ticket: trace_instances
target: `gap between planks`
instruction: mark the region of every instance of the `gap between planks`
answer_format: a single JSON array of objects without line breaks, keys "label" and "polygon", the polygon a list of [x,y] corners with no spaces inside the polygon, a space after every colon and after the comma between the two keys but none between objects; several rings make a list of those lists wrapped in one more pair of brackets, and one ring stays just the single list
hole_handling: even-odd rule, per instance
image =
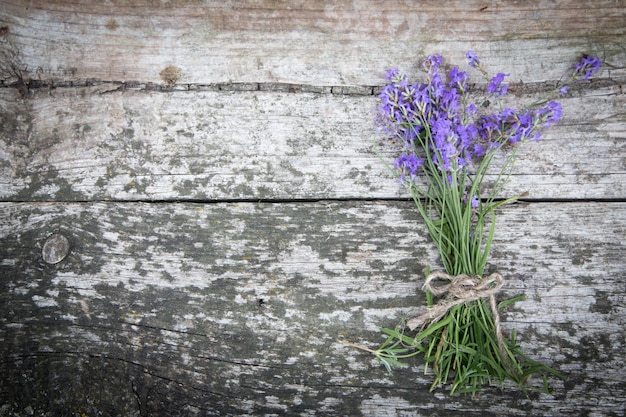
[{"label": "gap between planks", "polygon": [[[362,197],[348,197],[344,198],[217,198],[213,199],[191,198],[149,199],[144,198],[136,199],[121,199],[69,200],[26,200],[18,199],[0,200],[0,203],[31,204],[92,204],[105,203],[116,204],[120,203],[153,204],[204,204],[208,205],[227,204],[301,204],[357,202],[370,203],[383,203],[406,202],[412,201],[412,197],[378,197],[374,198]],[[513,204],[539,204],[543,203],[560,204],[617,203],[626,203],[626,197],[620,198],[534,198],[525,197],[517,199]],[[503,201],[508,198],[500,197],[493,201]]]}]

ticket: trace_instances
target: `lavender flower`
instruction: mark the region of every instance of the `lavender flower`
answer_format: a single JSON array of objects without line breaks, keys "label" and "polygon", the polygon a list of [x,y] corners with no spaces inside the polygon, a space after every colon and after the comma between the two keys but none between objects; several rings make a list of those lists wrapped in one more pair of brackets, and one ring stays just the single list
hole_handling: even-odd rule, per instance
[{"label": "lavender flower", "polygon": [[561,104],[557,102],[551,101],[543,108],[536,111],[536,117],[543,123],[545,127],[549,127],[553,123],[557,123],[561,119],[562,115],[562,108]]},{"label": "lavender flower", "polygon": [[466,90],[468,76],[467,72],[459,71],[458,67],[453,67],[450,71],[448,77],[450,81],[450,88],[458,87],[462,91]]},{"label": "lavender flower", "polygon": [[467,62],[468,60],[468,65],[475,68],[480,66],[480,61],[475,52],[471,50],[469,50],[466,54]]},{"label": "lavender flower", "polygon": [[[519,196],[500,201],[499,197],[511,167],[515,152],[511,152],[491,187],[483,189],[482,184],[496,153],[529,140],[538,140],[542,129],[548,127],[562,119],[562,106],[557,102],[544,100],[532,107],[521,109],[503,106],[500,99],[509,90],[503,79],[510,74],[499,73],[490,80],[485,94],[499,105],[490,107],[477,106],[467,93],[468,75],[454,66],[446,75],[439,72],[443,62],[441,55],[431,55],[422,64],[428,75],[425,82],[410,84],[406,76],[397,69],[388,70],[385,75],[389,83],[381,91],[376,121],[381,131],[403,143],[402,152],[393,164],[401,182],[408,187],[431,236],[438,247],[441,261],[448,275],[480,277],[484,272],[493,235],[497,207],[516,200]],[[464,305],[462,310],[446,312],[448,319],[444,332],[438,334],[428,327],[419,334],[428,335],[428,348],[424,345],[401,357],[407,357],[426,351],[436,353],[426,357],[427,363],[433,363],[436,376],[435,384],[446,383],[452,363],[457,369],[453,390],[473,390],[492,377],[501,380],[510,379],[524,385],[524,373],[535,373],[559,375],[556,371],[525,359],[521,364],[515,357],[522,356],[517,347],[507,342],[494,347],[494,329],[474,334],[467,340],[453,342],[445,339],[447,328],[453,334],[457,325],[465,329],[481,318],[477,316],[479,310]],[[387,341],[375,353],[388,369],[399,362],[397,346],[407,340],[405,336],[389,329]],[[572,79],[581,78],[587,79],[599,69],[601,60],[586,55],[576,66]],[[466,55],[469,65],[488,77],[475,53],[469,50]],[[488,361],[467,353],[477,346],[489,350]],[[567,94],[567,87],[559,85],[553,93]],[[473,366],[476,372],[457,372]],[[491,228],[488,233],[484,227],[490,222]],[[423,181],[415,181],[421,174]],[[444,323],[445,318],[436,324]]]},{"label": "lavender flower", "polygon": [[411,153],[412,154],[404,154],[397,158],[395,162],[394,167],[399,170],[401,174],[400,179],[401,183],[405,181],[405,177],[407,174],[410,175],[412,181],[416,178],[419,170],[424,161],[423,159],[418,158],[415,154]]},{"label": "lavender flower", "polygon": [[470,203],[472,208],[475,209],[479,207],[480,201],[476,195],[475,195],[471,197]]},{"label": "lavender flower", "polygon": [[385,72],[385,77],[388,81],[392,81],[393,80],[398,76],[400,75],[400,70],[397,68],[392,68],[394,69],[390,69]]},{"label": "lavender flower", "polygon": [[593,75],[598,72],[601,66],[601,60],[594,56],[584,55],[579,62],[576,64],[574,72],[574,78],[579,78],[581,77],[587,80]]},{"label": "lavender flower", "polygon": [[506,95],[508,89],[508,85],[502,85],[504,78],[510,74],[499,73],[493,77],[487,87],[487,91],[492,94],[496,96],[502,96]]},{"label": "lavender flower", "polygon": [[423,68],[430,74],[432,74],[436,73],[443,62],[443,58],[441,55],[437,54],[438,55],[432,55],[427,58],[422,64]]},{"label": "lavender flower", "polygon": [[[499,149],[503,144],[516,145],[528,140],[539,140],[540,129],[549,127],[562,118],[562,106],[553,100],[540,108],[520,110],[508,107],[492,113],[486,113],[465,95],[469,75],[455,67],[448,71],[446,80],[439,71],[444,61],[439,54],[428,57],[422,64],[429,74],[426,82],[410,84],[406,76],[396,68],[386,71],[385,76],[390,82],[381,91],[376,121],[381,132],[398,139],[404,144],[404,152],[395,162],[394,166],[399,174],[402,182],[412,183],[417,175],[423,172],[424,164],[428,163],[437,172],[446,177],[456,172],[464,172],[474,159],[483,158]],[[502,83],[509,74],[499,73],[492,78],[486,89],[487,94],[496,98],[503,96],[507,93],[507,85]],[[579,67],[579,71],[596,71],[597,59],[587,58]],[[472,50],[467,55],[470,65],[478,65],[478,59]],[[561,93],[566,92],[566,87],[561,87]]]}]

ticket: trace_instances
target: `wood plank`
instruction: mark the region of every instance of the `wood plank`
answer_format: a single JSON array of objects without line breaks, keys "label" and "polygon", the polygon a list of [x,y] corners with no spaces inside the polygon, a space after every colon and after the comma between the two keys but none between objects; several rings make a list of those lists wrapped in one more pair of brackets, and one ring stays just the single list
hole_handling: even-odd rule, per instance
[{"label": "wood plank", "polygon": [[[514,388],[488,389],[478,397],[448,397],[444,390],[428,393],[428,377],[422,374],[422,361],[414,360],[409,368],[389,375],[367,355],[339,344],[345,339],[372,345],[381,339],[378,326],[391,326],[425,302],[419,290],[424,266],[437,267],[437,257],[413,206],[407,202],[329,202],[323,203],[260,204],[58,203],[0,203],[0,310],[0,347],[3,375],[0,402],[4,411],[66,414],[77,410],[88,414],[106,410],[127,415],[313,415],[458,415],[622,415],[626,406],[623,374],[625,309],[624,294],[626,203],[538,203],[510,205],[502,210],[489,268],[502,272],[507,281],[499,299],[526,293],[528,298],[503,313],[504,328],[517,330],[524,350],[532,357],[561,369],[569,377],[566,382],[554,381],[555,393],[524,398]],[[44,263],[41,253],[45,240],[53,233],[64,234],[72,244],[68,257],[56,265]]]},{"label": "wood plank", "polygon": [[168,67],[175,69],[176,83],[185,83],[280,82],[321,86],[373,86],[381,84],[383,71],[392,65],[413,70],[427,54],[441,53],[454,63],[464,63],[463,53],[471,48],[478,51],[489,69],[511,73],[511,79],[533,82],[559,79],[581,53],[598,54],[608,66],[602,77],[623,79],[626,59],[624,25],[626,9],[622,1],[574,0],[547,3],[538,1],[500,3],[480,0],[445,2],[435,0],[407,3],[359,1],[330,3],[320,0],[301,2],[220,1],[216,2],[172,1],[156,3],[150,0],[106,3],[71,0],[34,0],[27,3],[17,0],[5,0],[0,5],[0,24],[12,37],[25,75],[36,80],[61,83],[89,79],[167,83],[174,79],[160,74]]},{"label": "wood plank", "polygon": [[[366,96],[256,91],[102,91],[103,86],[41,90],[25,101],[15,89],[0,89],[0,102],[4,127],[0,135],[0,199],[8,201],[51,200],[77,201],[96,200],[318,199],[329,198],[395,198],[407,195],[380,161],[372,147],[378,137],[372,119],[377,97]],[[509,196],[529,191],[532,198],[587,199],[624,198],[626,171],[626,115],[623,111],[626,100],[620,85],[574,91],[561,99],[565,117],[537,143],[527,143],[519,153],[519,162],[504,194]],[[384,159],[391,164],[400,149],[398,145],[384,143],[379,146]],[[517,101],[522,103],[536,98],[542,93],[530,93]]]}]

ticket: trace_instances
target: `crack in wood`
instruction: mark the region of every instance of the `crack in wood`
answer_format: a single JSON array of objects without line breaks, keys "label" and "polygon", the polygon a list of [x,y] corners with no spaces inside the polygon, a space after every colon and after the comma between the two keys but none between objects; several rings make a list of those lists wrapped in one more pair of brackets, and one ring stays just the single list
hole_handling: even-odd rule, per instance
[{"label": "crack in wood", "polygon": [[[159,83],[136,81],[112,81],[92,79],[65,81],[41,80],[22,78],[16,80],[0,80],[0,88],[15,88],[19,90],[22,96],[26,96],[28,91],[66,89],[88,87],[95,87],[94,94],[106,94],[129,91],[158,92],[201,92],[205,91],[222,92],[242,92],[303,93],[325,95],[350,96],[378,96],[383,89],[383,85],[373,86],[356,85],[330,86],[273,82],[239,82],[217,83],[185,83],[179,84],[169,83],[163,84]],[[520,96],[527,94],[552,92],[557,85],[556,81],[529,83],[509,83],[509,95]],[[585,90],[616,86],[621,86],[626,83],[626,79],[616,79],[609,78],[583,82],[573,82],[568,86],[570,93]],[[484,85],[479,84],[470,84],[469,92],[483,93]]]},{"label": "crack in wood", "polygon": [[70,81],[45,81],[32,79],[25,83],[18,81],[8,82],[4,80],[0,83],[0,88],[21,88],[25,85],[29,90],[74,88],[83,87],[103,87],[102,94],[124,91],[174,92],[179,91],[208,91],[241,92],[259,91],[268,92],[325,94],[361,96],[370,96],[380,93],[381,86],[326,86],[286,83],[243,82],[237,83],[203,83],[169,84],[135,81],[78,80]]}]

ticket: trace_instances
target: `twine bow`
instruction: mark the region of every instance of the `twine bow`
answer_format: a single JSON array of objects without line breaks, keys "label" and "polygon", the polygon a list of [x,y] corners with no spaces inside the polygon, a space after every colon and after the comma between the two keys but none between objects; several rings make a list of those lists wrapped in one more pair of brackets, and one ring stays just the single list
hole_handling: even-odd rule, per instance
[{"label": "twine bow", "polygon": [[407,326],[411,331],[422,326],[429,322],[434,323],[441,319],[451,308],[457,305],[483,298],[488,298],[493,318],[496,336],[498,344],[501,350],[504,349],[502,331],[500,327],[500,320],[494,295],[503,286],[504,282],[502,276],[498,273],[493,273],[482,279],[463,274],[457,276],[453,276],[443,272],[433,272],[427,276],[423,289],[429,291],[434,295],[442,295],[447,293],[446,297],[419,316],[412,319],[407,322]]}]

